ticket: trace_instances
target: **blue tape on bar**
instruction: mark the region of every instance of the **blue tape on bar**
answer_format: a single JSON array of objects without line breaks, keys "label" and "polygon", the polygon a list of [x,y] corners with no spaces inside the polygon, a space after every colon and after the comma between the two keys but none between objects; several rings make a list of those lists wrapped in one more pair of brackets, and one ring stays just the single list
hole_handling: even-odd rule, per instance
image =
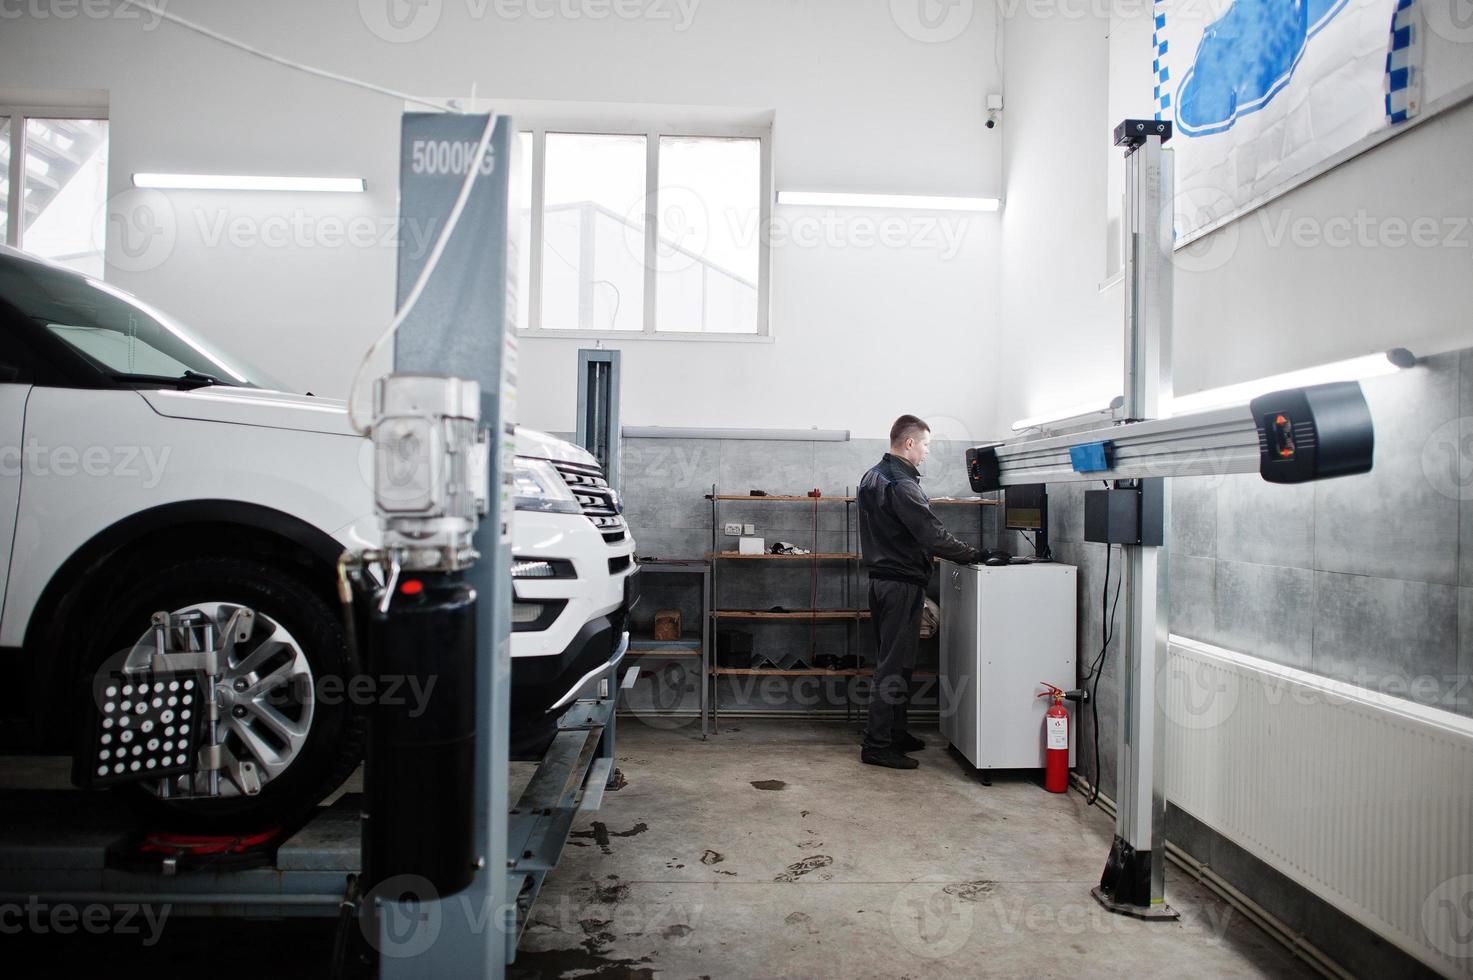
[{"label": "blue tape on bar", "polygon": [[1107,471],[1113,468],[1113,443],[1106,441],[1071,447],[1069,451],[1073,470],[1079,473],[1090,473]]}]

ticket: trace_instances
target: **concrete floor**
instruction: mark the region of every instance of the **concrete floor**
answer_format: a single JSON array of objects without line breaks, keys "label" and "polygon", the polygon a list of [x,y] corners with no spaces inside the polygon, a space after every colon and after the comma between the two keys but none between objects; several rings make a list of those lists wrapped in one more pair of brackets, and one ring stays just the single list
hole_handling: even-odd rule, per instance
[{"label": "concrete floor", "polygon": [[1179,923],[1143,922],[1107,914],[1089,897],[1109,849],[1114,823],[1075,794],[1050,795],[1028,777],[1006,776],[985,787],[931,729],[918,771],[900,772],[860,765],[852,723],[746,720],[729,723],[711,740],[628,721],[619,730],[618,764],[628,784],[606,796],[596,821],[584,823],[544,888],[511,975],[521,977],[756,977],[1111,976],[1314,976],[1269,937],[1194,881],[1168,872],[1168,901],[1183,914]]},{"label": "concrete floor", "polygon": [[[559,867],[549,876],[510,975],[517,978],[988,977],[1314,976],[1266,935],[1199,885],[1168,870],[1168,900],[1183,914],[1180,923],[1145,923],[1104,913],[1089,895],[1107,855],[1113,824],[1076,794],[1050,795],[1028,777],[1005,776],[986,787],[931,729],[917,771],[897,772],[859,764],[853,723],[794,720],[729,722],[707,742],[687,729],[656,729],[633,719],[620,721],[618,758],[625,785],[607,794],[595,819],[579,824]],[[322,920],[259,922],[180,919],[153,949],[112,937],[0,937],[0,945],[36,965],[35,976],[100,968],[207,967],[213,976],[323,977],[331,960],[332,925]],[[0,758],[0,785],[66,786],[65,760]],[[227,962],[218,957],[221,942],[233,950]],[[527,775],[518,765],[513,788]]]}]

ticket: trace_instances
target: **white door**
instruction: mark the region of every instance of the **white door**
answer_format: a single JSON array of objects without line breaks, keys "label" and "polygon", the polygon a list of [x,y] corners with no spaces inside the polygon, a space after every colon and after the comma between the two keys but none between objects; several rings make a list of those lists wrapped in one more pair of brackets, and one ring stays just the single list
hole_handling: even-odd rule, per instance
[{"label": "white door", "polygon": [[0,350],[0,610],[3,610],[3,602],[10,569],[23,466],[23,434],[25,405],[31,385],[2,379],[15,377],[15,366],[4,364],[4,352]]}]

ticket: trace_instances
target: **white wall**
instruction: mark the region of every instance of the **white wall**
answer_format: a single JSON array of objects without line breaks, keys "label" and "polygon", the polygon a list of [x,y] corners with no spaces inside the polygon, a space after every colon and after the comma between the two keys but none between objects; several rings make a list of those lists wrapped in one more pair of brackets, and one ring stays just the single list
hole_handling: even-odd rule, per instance
[{"label": "white wall", "polygon": [[[413,43],[390,43],[368,29],[359,9],[375,17],[377,5],[174,0],[167,9],[283,55],[415,94],[511,98],[757,107],[775,111],[775,187],[990,196],[1000,195],[999,132],[982,127],[984,95],[998,89],[992,17],[972,10],[956,37],[944,41],[883,3],[855,4],[841,0],[668,0],[653,8],[671,19],[536,18],[525,3],[438,0],[418,9],[439,14],[433,30]],[[282,69],[152,19],[26,17],[0,23],[0,89],[106,89],[111,102],[111,191],[125,192],[132,172],[150,170],[362,175],[370,192],[336,197],[170,193],[152,225],[170,231],[138,258],[114,257],[111,279],[212,334],[252,347],[258,361],[294,387],[344,395],[356,356],[392,313],[399,101]],[[847,215],[836,245],[773,248],[772,343],[625,342],[624,420],[632,424],[844,427],[874,437],[902,410],[952,417],[970,433],[991,431],[993,404],[979,394],[996,328],[997,216],[972,216],[948,227],[950,238],[912,226],[920,245],[865,244],[865,223],[882,215]],[[590,342],[528,339],[523,342],[521,404],[524,422],[558,431],[573,427],[575,349]],[[383,245],[323,241],[339,228],[323,218],[381,228]],[[595,0],[535,9],[611,10]],[[284,245],[259,241],[264,230],[284,232]],[[779,222],[802,214],[777,208]]]},{"label": "white wall", "polygon": [[[1466,164],[1473,152],[1473,106],[1465,106],[1418,126],[1274,200],[1178,253],[1175,285],[1174,384],[1180,394],[1398,346],[1426,355],[1473,343],[1473,173]],[[1009,17],[1004,28],[1007,121],[1004,150],[1007,209],[1003,219],[1003,310],[996,417],[1003,422],[1121,390],[1121,288],[1095,289],[1108,274],[1106,255],[1115,257],[1121,167],[1108,132],[1123,117],[1151,112],[1149,74],[1131,85],[1127,59],[1149,66],[1150,23],[1117,14],[1114,24],[1081,16]],[[1428,95],[1443,98],[1473,80],[1473,43],[1457,43],[1429,29],[1424,64]],[[1422,247],[1409,240],[1408,228],[1419,219],[1439,229]],[[1348,221],[1352,237],[1339,245]],[[1033,341],[1041,330],[1049,343]]]},{"label": "white wall", "polygon": [[1029,17],[1025,6],[1005,21],[1005,114],[1003,160],[1006,194],[1003,225],[1002,331],[997,353],[996,417],[1002,433],[1011,420],[1096,399],[1104,403],[1120,391],[1122,336],[1119,290],[1101,293],[1106,261],[1106,163],[1111,127],[1106,118],[1107,26],[1102,19],[1084,14],[1082,4],[1079,17]]}]

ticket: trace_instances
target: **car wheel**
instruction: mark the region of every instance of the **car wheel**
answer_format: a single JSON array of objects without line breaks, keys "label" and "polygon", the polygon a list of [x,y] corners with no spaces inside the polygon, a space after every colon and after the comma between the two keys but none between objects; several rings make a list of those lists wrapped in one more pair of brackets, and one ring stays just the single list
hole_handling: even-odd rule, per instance
[{"label": "car wheel", "polygon": [[[221,636],[234,613],[243,608],[254,613],[249,637],[221,645],[225,653],[214,695],[221,707],[217,729],[229,764],[220,770],[217,797],[193,796],[208,790],[207,775],[180,776],[171,781],[172,799],[160,798],[160,779],[118,788],[121,795],[158,822],[198,831],[230,831],[286,825],[305,814],[340,785],[362,760],[366,708],[344,695],[360,668],[335,608],[295,574],[253,559],[211,558],[182,562],[148,574],[102,611],[83,680],[90,692],[97,671],[117,669],[126,659],[152,647],[152,616],[158,612],[203,614]],[[90,731],[96,709],[84,713]]]}]

